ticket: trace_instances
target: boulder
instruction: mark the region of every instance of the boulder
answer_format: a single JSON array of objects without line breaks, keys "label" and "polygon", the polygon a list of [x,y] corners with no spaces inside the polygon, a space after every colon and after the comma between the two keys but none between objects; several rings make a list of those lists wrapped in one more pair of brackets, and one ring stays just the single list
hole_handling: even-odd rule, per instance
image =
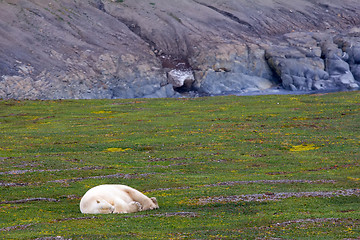
[{"label": "boulder", "polygon": [[290,45],[286,44],[271,46],[267,49],[265,56],[270,66],[278,76],[284,88],[290,90],[295,91],[299,90],[304,91],[321,90],[325,91],[340,90],[350,90],[359,88],[358,84],[355,80],[349,65],[347,62],[349,58],[349,54],[341,50],[334,42],[331,33],[316,34],[309,32],[307,33],[293,33],[284,35],[285,39]]},{"label": "boulder", "polygon": [[346,36],[338,36],[338,37],[334,39],[334,41],[343,52],[347,54],[347,58],[346,60],[349,65],[350,70],[353,75],[354,79],[355,79],[359,85],[360,80],[360,29],[355,28],[357,29],[352,29],[348,35]]},{"label": "boulder", "polygon": [[297,90],[304,91],[318,90],[331,87],[333,84],[329,80],[329,75],[325,71],[324,60],[315,54],[311,57],[307,57],[304,53],[295,48],[287,46],[271,46],[266,52],[265,56],[270,66],[278,76],[284,88],[288,90],[297,91]]},{"label": "boulder", "polygon": [[274,83],[267,79],[255,76],[252,76],[241,73],[225,72],[216,72],[211,70],[207,71],[198,90],[200,93],[208,95],[216,95],[225,94],[238,93],[257,92],[262,91],[274,87]]},{"label": "boulder", "polygon": [[204,94],[217,95],[222,93],[233,93],[237,92],[242,93],[252,91],[261,91],[275,86],[277,82],[271,69],[266,61],[264,55],[265,51],[262,45],[238,42],[231,44],[220,44],[215,48],[197,56],[196,62],[197,70],[194,70],[195,74],[195,81],[194,85],[197,90]]},{"label": "boulder", "polygon": [[349,59],[349,54],[342,51],[337,44],[332,41],[327,40],[322,44],[323,54],[325,60],[326,70],[329,74],[331,80],[337,88],[350,90],[359,88],[359,86],[356,82],[352,73],[349,65],[346,61],[350,60]]},{"label": "boulder", "polygon": [[176,69],[172,69],[172,70],[168,72],[168,82],[175,88],[179,88],[183,87],[186,89],[191,89],[192,85],[195,80],[194,76],[191,70],[184,70]]}]

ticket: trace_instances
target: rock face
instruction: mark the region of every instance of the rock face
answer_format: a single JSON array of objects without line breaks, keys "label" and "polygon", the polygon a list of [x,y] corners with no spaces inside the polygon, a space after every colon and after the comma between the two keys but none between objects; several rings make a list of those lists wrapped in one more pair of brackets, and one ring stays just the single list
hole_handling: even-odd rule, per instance
[{"label": "rock face", "polygon": [[145,43],[124,24],[100,9],[104,6],[101,1],[51,1],[36,0],[32,1],[0,1],[2,11],[0,19],[0,98],[30,99],[87,98],[125,98],[148,97],[168,97],[176,94],[173,89],[165,84],[167,81],[166,76],[162,70],[161,62]]},{"label": "rock face", "polygon": [[196,0],[171,1],[165,0],[148,1],[134,0],[93,0],[85,1],[63,0],[2,0],[0,18],[0,99],[56,99],[176,97],[185,91],[194,91],[207,95],[241,92],[262,91],[277,86],[290,90],[304,91],[319,90],[347,90],[358,89],[360,84],[360,29],[356,28],[360,23],[360,6],[357,0],[331,0],[323,1],[299,0],[261,0],[257,1],[237,0],[220,0],[216,1]]}]

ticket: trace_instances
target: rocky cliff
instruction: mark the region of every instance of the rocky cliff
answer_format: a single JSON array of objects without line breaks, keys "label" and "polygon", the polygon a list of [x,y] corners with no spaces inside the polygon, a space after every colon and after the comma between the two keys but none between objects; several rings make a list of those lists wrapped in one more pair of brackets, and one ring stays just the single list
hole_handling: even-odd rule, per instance
[{"label": "rocky cliff", "polygon": [[0,0],[0,99],[60,99],[163,97],[173,97],[191,91],[209,95],[236,92],[262,91],[278,86],[291,91],[332,90],[347,90],[358,89],[360,84],[360,28],[360,5],[358,0],[216,0],[185,0],[179,1],[155,0]]}]

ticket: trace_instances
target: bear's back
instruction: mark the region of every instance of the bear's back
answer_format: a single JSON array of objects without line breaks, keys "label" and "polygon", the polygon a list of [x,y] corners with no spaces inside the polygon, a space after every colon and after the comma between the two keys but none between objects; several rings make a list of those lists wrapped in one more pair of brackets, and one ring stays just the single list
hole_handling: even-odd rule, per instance
[{"label": "bear's back", "polygon": [[113,202],[116,198],[120,198],[125,201],[125,202],[130,203],[132,200],[127,191],[130,187],[124,185],[112,184],[106,184],[104,185],[100,185],[92,188],[87,191],[83,197],[85,199],[101,198],[109,202]]}]

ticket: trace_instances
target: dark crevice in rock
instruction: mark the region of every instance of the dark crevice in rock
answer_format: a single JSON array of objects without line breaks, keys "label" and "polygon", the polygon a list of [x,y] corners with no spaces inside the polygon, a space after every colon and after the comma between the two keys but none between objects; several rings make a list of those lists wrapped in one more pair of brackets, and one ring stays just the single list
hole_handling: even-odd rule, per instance
[{"label": "dark crevice in rock", "polygon": [[161,51],[157,50],[156,45],[153,41],[146,36],[141,33],[141,29],[139,25],[134,22],[124,21],[125,20],[121,21],[134,33],[138,36],[150,46],[153,51],[156,55],[161,54]]},{"label": "dark crevice in rock", "polygon": [[304,18],[308,24],[310,21],[312,25],[318,27],[323,23],[312,18],[311,17],[309,14],[302,11],[297,11],[294,13],[298,14]]},{"label": "dark crevice in rock", "polygon": [[329,4],[325,3],[318,3],[319,6],[325,8],[325,9],[329,9],[330,8]]},{"label": "dark crevice in rock", "polygon": [[213,10],[228,18],[233,21],[237,23],[247,27],[255,32],[257,32],[256,31],[252,25],[247,22],[243,20],[242,20],[233,14],[229,12],[225,11],[213,6],[196,1],[195,2],[197,3]]},{"label": "dark crevice in rock", "polygon": [[95,1],[90,4],[92,5],[98,9],[106,13],[105,6],[103,2],[101,1],[103,0],[93,0]]},{"label": "dark crevice in rock", "polygon": [[146,36],[143,33],[142,35],[141,27],[135,22],[123,19],[122,19],[118,17],[117,20],[126,25],[128,29],[136,35],[146,43],[147,43],[153,52],[158,56],[162,54],[162,51],[157,49],[155,42],[154,42]]},{"label": "dark crevice in rock", "polygon": [[193,82],[189,83],[191,84],[187,84],[185,83],[184,85],[180,87],[175,87],[173,88],[174,90],[175,91],[182,94],[193,93],[196,95],[197,89],[193,86]]}]

